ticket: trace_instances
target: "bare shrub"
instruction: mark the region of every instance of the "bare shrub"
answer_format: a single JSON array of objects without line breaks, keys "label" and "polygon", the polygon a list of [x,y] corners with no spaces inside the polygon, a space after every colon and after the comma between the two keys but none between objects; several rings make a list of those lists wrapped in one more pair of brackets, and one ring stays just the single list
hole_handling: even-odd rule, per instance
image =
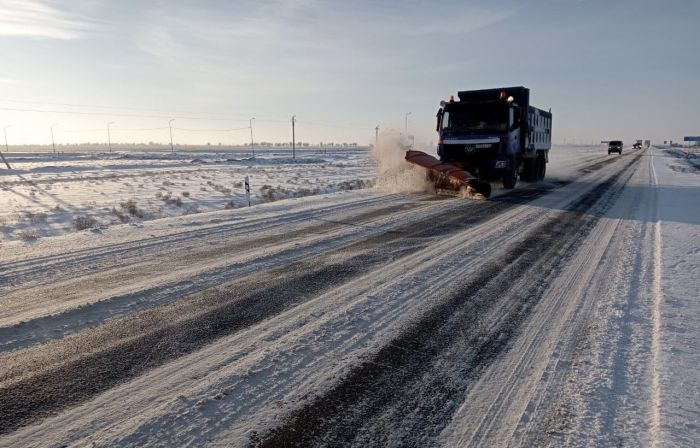
[{"label": "bare shrub", "polygon": [[184,209],[183,215],[187,215],[200,213],[199,206],[196,204],[189,206]]},{"label": "bare shrub", "polygon": [[123,223],[127,222],[131,219],[127,215],[123,213],[115,207],[114,206],[111,210],[111,212]]},{"label": "bare shrub", "polygon": [[226,209],[235,209],[241,207],[240,205],[234,204],[236,203],[232,200],[231,200],[227,202],[224,207]]},{"label": "bare shrub", "polygon": [[181,192],[181,194],[182,196],[187,198],[190,197],[190,193],[188,191],[185,191]]},{"label": "bare shrub", "polygon": [[275,200],[275,188],[270,185],[265,184],[259,189],[261,198],[262,198],[263,202],[270,202]]},{"label": "bare shrub", "polygon": [[352,190],[368,188],[374,186],[374,181],[370,180],[352,179],[354,180],[349,180],[338,183],[336,186],[342,190]]},{"label": "bare shrub", "polygon": [[134,200],[133,199],[129,199],[128,201],[120,203],[120,207],[124,210],[126,210],[130,216],[135,217],[139,217],[140,219],[143,215],[143,213],[138,208]]},{"label": "bare shrub", "polygon": [[46,222],[47,218],[47,214],[43,212],[38,212],[24,211],[23,214],[25,219],[32,223],[33,224],[41,224]]},{"label": "bare shrub", "polygon": [[13,228],[8,218],[0,216],[0,232],[6,233],[10,232]]},{"label": "bare shrub", "polygon": [[76,230],[80,231],[89,229],[97,227],[97,223],[96,219],[88,215],[79,215],[74,218],[73,223]]},{"label": "bare shrub", "polygon": [[178,197],[173,198],[171,192],[167,192],[166,194],[161,196],[160,198],[165,204],[170,205],[174,205],[179,207],[182,206],[182,198]]},{"label": "bare shrub", "polygon": [[26,242],[34,241],[34,240],[38,239],[39,235],[38,231],[36,229],[30,228],[29,229],[25,229],[19,232],[18,234],[18,238],[23,241]]}]

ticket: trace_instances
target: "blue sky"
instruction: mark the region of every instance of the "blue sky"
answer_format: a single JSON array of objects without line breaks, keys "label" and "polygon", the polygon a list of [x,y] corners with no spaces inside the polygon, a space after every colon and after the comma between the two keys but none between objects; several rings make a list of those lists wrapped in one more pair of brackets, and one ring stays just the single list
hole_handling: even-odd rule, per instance
[{"label": "blue sky", "polygon": [[675,139],[700,132],[700,2],[693,0],[654,0],[415,1],[345,1],[286,0],[264,1],[99,1],[0,0],[0,125],[7,126],[10,143],[50,143],[49,126],[54,122],[57,142],[106,141],[106,122],[113,122],[113,141],[168,141],[167,120],[175,116],[175,141],[183,143],[243,143],[249,139],[248,118],[254,117],[255,140],[281,141],[290,139],[289,117],[296,113],[298,140],[372,142],[375,126],[403,131],[405,114],[409,111],[409,132],[422,142],[435,141],[434,115],[440,101],[459,90],[514,85],[530,86],[533,105],[554,110],[554,141],[580,142],[614,138]]}]

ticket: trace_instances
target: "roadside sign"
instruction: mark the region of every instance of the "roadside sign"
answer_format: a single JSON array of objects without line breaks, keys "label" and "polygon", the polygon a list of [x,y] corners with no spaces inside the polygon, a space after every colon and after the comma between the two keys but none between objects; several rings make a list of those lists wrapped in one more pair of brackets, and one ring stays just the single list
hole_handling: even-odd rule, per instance
[{"label": "roadside sign", "polygon": [[693,141],[700,142],[700,136],[685,136],[684,139],[684,141]]}]

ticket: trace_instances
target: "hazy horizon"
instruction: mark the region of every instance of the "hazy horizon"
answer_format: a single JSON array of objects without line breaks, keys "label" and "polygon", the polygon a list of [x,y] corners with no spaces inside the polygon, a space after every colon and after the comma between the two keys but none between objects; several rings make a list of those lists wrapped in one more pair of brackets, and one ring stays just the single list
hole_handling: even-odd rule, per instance
[{"label": "hazy horizon", "polygon": [[433,119],[439,102],[460,90],[515,85],[530,87],[533,105],[553,111],[553,142],[594,142],[610,139],[681,140],[684,135],[700,135],[700,28],[700,3],[691,1],[623,0],[616,2],[570,0],[441,2],[326,2],[310,0],[281,0],[269,2],[142,2],[0,0],[0,49],[3,55],[3,71],[0,75],[0,126],[7,127],[9,145],[50,144],[53,123],[56,143],[107,142],[106,123],[110,123],[113,143],[169,142],[169,121],[174,118],[173,141],[183,144],[244,144],[250,140],[249,120],[252,116],[255,141],[291,141],[290,116],[297,115],[297,140],[316,144],[321,141],[372,143],[376,127],[403,133],[408,112],[408,130],[421,145],[436,141]]}]

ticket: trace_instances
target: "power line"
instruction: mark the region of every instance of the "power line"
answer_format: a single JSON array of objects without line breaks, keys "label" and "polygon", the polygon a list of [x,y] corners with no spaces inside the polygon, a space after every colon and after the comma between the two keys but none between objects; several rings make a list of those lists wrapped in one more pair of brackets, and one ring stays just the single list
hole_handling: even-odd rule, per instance
[{"label": "power line", "polygon": [[113,131],[148,131],[161,130],[168,129],[167,125],[166,127],[144,128],[112,128]]},{"label": "power line", "polygon": [[[190,111],[176,111],[150,108],[132,107],[111,106],[88,104],[78,104],[55,102],[51,102],[0,98],[0,102],[6,102],[30,104],[38,104],[58,106],[89,108],[107,109],[124,110],[145,111],[165,113],[172,115],[173,114],[187,114],[192,112]],[[247,114],[235,113],[205,112],[193,112],[200,115],[240,116],[241,117],[247,116]]]},{"label": "power line", "polygon": [[101,132],[105,130],[101,128],[99,129],[72,129],[74,130],[61,129],[54,131],[57,133],[69,133],[90,132]]},{"label": "power line", "polygon": [[341,125],[324,123],[316,122],[301,120],[297,120],[297,123],[308,124],[325,127],[350,129],[365,130],[372,129],[372,126],[365,126],[345,125]]},{"label": "power line", "polygon": [[244,130],[248,130],[250,128],[248,127],[238,128],[216,129],[197,129],[185,128],[173,127],[172,129],[183,131],[194,132],[227,132]]},{"label": "power line", "polygon": [[[72,115],[95,116],[124,117],[147,118],[169,119],[173,117],[172,115],[156,115],[134,114],[118,113],[96,112],[67,111],[17,108],[0,107],[0,110],[19,112],[48,113],[65,114]],[[193,120],[218,121],[248,121],[246,120],[239,120],[219,118],[212,118],[188,116],[175,116],[176,119]]]},{"label": "power line", "polygon": [[[162,119],[169,119],[173,118],[187,120],[218,121],[235,121],[244,122],[249,120],[243,119],[223,118],[219,118],[185,115],[168,115],[146,114],[138,114],[118,112],[78,111],[71,111],[51,109],[17,108],[19,107],[0,107],[0,110],[18,112],[46,113],[50,113],[70,115],[93,116],[124,117]],[[347,125],[336,124],[301,120],[297,120],[298,123],[333,128],[362,130],[371,129],[371,126]],[[107,106],[85,106],[73,105],[66,103],[53,103],[13,100],[0,100],[1,101],[26,102],[27,103],[62,105],[72,107],[91,107],[121,109],[144,110],[150,109],[128,108],[122,108]],[[257,118],[257,122],[276,123],[287,123],[288,120]],[[216,113],[198,112],[201,114],[224,115]],[[183,128],[179,130],[190,130]],[[230,130],[240,130],[238,128]]]},{"label": "power line", "polygon": [[[64,133],[97,132],[103,132],[106,130],[103,128],[98,128],[94,129],[61,129],[53,131],[59,133]],[[150,131],[168,129],[167,125],[166,127],[144,128],[111,128],[112,131]]]}]

